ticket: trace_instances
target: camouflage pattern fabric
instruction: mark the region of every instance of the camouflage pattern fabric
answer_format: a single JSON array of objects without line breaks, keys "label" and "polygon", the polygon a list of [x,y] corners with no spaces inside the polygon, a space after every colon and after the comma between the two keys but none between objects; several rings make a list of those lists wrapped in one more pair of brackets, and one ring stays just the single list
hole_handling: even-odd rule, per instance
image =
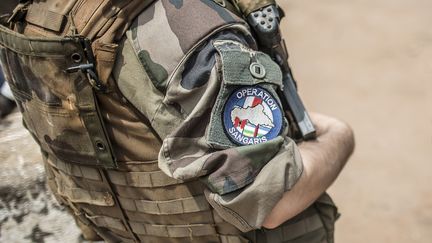
[{"label": "camouflage pattern fabric", "polygon": [[[66,68],[84,61],[81,47],[70,38],[59,38],[59,33],[50,32],[35,23],[44,19],[35,12],[33,23],[26,22],[25,36],[2,28],[0,42],[8,50],[2,53],[2,62],[13,64],[7,71],[24,117],[25,124],[41,147],[49,186],[58,200],[70,210],[78,221],[94,230],[107,242],[247,242],[246,237],[253,242],[262,242],[252,235],[241,234],[240,230],[256,233],[265,217],[282,195],[294,185],[302,172],[301,158],[295,143],[286,136],[289,125],[281,112],[276,90],[281,88],[280,71],[268,56],[257,51],[256,43],[244,21],[223,7],[225,1],[200,0],[193,1],[158,0],[139,15],[128,32],[126,37],[110,46],[119,52],[115,59],[95,51],[97,68],[102,68],[110,86],[107,93],[92,93],[86,76],[81,73],[64,73]],[[312,217],[300,217],[279,231],[263,231],[270,242],[280,242],[307,234],[317,229],[331,229],[327,224],[332,222],[331,206],[313,211]],[[96,138],[90,131],[98,121],[87,121],[89,112],[92,117],[99,116],[113,149],[112,154],[98,146]],[[110,1],[77,1],[73,8],[87,16],[102,16],[111,24],[109,17],[96,9],[99,3],[109,6]],[[113,155],[116,167],[97,167],[101,151]],[[48,7],[71,7],[58,5],[59,0],[43,0]],[[89,33],[96,33],[107,26],[94,25],[88,28]],[[116,63],[111,77],[111,69],[102,62],[104,58]],[[289,234],[274,241],[276,234]],[[82,2],[92,5],[95,9],[87,8]],[[80,23],[87,23],[86,18],[82,18]]]},{"label": "camouflage pattern fabric", "polygon": [[334,243],[334,223],[338,216],[336,207],[326,192],[318,198],[316,203],[312,205],[299,214],[284,223],[275,229],[265,229],[248,232],[246,235],[251,242],[268,243],[288,243],[286,242],[295,243]]},{"label": "camouflage pattern fabric", "polygon": [[[69,74],[63,70],[78,64],[70,57],[74,55],[80,58],[79,62],[84,62],[85,55],[77,39],[71,38],[53,38],[40,42],[31,38],[13,32],[0,25],[0,39],[5,48],[0,50],[0,59],[4,69],[5,76],[9,83],[18,106],[23,115],[23,120],[26,127],[36,139],[43,150],[55,155],[62,159],[71,163],[94,165],[104,165],[108,167],[115,167],[111,154],[109,142],[106,140],[98,112],[95,106],[92,86],[88,82],[86,76],[80,72]],[[49,75],[33,70],[50,70]]]},{"label": "camouflage pattern fabric", "polygon": [[[119,79],[118,83],[120,89],[128,100],[149,119],[151,124],[163,141],[159,156],[159,167],[169,176],[179,180],[193,180],[199,178],[208,186],[207,199],[223,218],[243,231],[247,231],[260,228],[265,217],[284,193],[293,186],[302,173],[302,162],[295,144],[287,135],[288,125],[285,118],[280,118],[284,128],[270,141],[242,146],[230,141],[222,125],[221,116],[228,96],[236,89],[244,87],[260,87],[268,91],[281,105],[275,89],[282,88],[280,69],[266,54],[256,51],[256,44],[246,24],[212,1],[173,1],[163,0],[157,2],[137,18],[131,29],[127,34],[128,39],[123,45],[131,45],[153,85],[146,89],[136,84],[133,80]],[[179,8],[192,8],[197,11],[187,11],[198,18],[200,10],[208,7],[215,8],[214,16],[208,16],[202,21],[210,21],[206,24],[191,22],[186,24]],[[254,78],[249,71],[249,65],[252,60],[261,63],[266,71],[265,77],[261,79]],[[243,206],[250,201],[259,202],[246,211]],[[213,32],[206,33],[202,26],[212,26]],[[166,43],[165,48],[160,48],[160,42]],[[186,26],[195,30],[187,31]]]}]

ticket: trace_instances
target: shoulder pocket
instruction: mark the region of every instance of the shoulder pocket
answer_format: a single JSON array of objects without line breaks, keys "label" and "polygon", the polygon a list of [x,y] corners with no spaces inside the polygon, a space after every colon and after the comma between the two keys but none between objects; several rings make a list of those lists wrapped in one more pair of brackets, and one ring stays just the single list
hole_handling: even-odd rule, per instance
[{"label": "shoulder pocket", "polygon": [[253,85],[266,83],[268,84],[272,84],[282,87],[282,74],[279,67],[268,55],[261,52],[250,49],[239,43],[232,41],[215,41],[214,45],[221,57],[222,71],[222,76],[224,84],[231,85]]},{"label": "shoulder pocket", "polygon": [[208,135],[208,142],[216,148],[223,149],[237,146],[257,144],[273,139],[280,135],[287,125],[287,121],[284,117],[280,100],[276,91],[282,88],[282,74],[278,65],[267,55],[261,52],[255,51],[246,47],[240,43],[232,41],[215,41],[213,44],[219,54],[218,64],[221,80],[221,88],[212,111],[211,123]]}]

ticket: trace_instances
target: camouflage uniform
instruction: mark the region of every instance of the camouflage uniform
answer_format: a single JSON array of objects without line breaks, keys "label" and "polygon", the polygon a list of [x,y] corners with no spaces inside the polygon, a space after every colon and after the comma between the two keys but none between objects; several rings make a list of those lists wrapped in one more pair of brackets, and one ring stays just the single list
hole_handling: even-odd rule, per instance
[{"label": "camouflage uniform", "polygon": [[[302,163],[296,144],[287,136],[289,125],[283,114],[276,90],[282,88],[281,71],[269,57],[259,51],[246,23],[234,13],[227,10],[225,1],[202,0],[198,1],[166,0],[155,1],[137,16],[125,36],[110,33],[110,28],[123,29],[114,23],[130,16],[114,10],[124,8],[133,13],[134,4],[123,6],[121,1],[96,17],[102,1],[73,1],[58,9],[57,0],[38,1],[29,7],[25,20],[26,25],[15,27],[27,36],[44,36],[44,39],[24,37],[2,27],[0,34],[0,42],[6,49],[2,51],[1,60],[11,68],[5,71],[23,116],[24,123],[41,147],[46,166],[49,184],[59,200],[71,210],[80,222],[94,229],[107,241],[180,242],[259,242],[332,242],[336,212],[330,199],[324,195],[316,204],[275,230],[259,230],[265,217],[286,191],[291,189],[302,173]],[[89,46],[82,47],[83,40],[75,37],[76,33],[91,38],[95,58],[97,79],[89,66],[76,66],[92,62],[88,52]],[[103,25],[90,25],[101,16],[105,16],[114,15]],[[40,11],[57,21],[47,21],[39,16]],[[250,121],[260,118],[269,120],[261,125]],[[110,43],[107,38],[117,35],[121,37]],[[249,126],[253,135],[245,136]]]}]

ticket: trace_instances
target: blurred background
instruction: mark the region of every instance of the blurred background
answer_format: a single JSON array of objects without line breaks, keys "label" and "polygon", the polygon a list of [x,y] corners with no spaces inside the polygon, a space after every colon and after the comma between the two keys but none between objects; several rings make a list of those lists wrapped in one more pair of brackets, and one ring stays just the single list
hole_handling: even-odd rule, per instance
[{"label": "blurred background", "polygon": [[[343,215],[337,223],[336,242],[341,243],[387,242],[398,243],[428,243],[432,241],[432,44],[432,0],[308,0],[278,0],[287,13],[282,25],[290,54],[290,62],[299,85],[301,95],[308,109],[338,117],[350,123],[356,134],[356,151],[339,178],[329,190]],[[37,147],[21,126],[20,115],[16,112],[0,122],[0,242],[82,242],[71,218],[54,202],[50,194],[45,193],[43,170]]]},{"label": "blurred background", "polygon": [[338,179],[329,191],[343,214],[337,224],[336,241],[341,243],[384,242],[400,243],[413,242],[432,242],[432,34],[432,1],[428,0],[285,0],[281,2],[287,14],[283,27],[290,54],[290,61],[299,85],[300,92],[308,109],[335,116],[347,121],[354,129],[357,143],[355,153]]}]

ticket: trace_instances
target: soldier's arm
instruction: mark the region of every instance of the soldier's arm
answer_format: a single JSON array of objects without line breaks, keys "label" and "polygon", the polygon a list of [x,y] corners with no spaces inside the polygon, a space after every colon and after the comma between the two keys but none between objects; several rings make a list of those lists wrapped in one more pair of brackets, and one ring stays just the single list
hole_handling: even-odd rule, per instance
[{"label": "soldier's arm", "polygon": [[[179,66],[173,66],[172,51],[183,52],[182,46],[169,49],[169,54],[156,43],[151,47],[152,39],[141,39],[149,34],[146,28],[138,26],[137,30],[127,33],[136,55],[146,70],[154,87],[140,89],[140,80],[133,80],[122,86],[123,81],[118,81],[121,90],[130,90],[131,96],[126,98],[136,103],[136,107],[147,117],[156,133],[162,138],[162,144],[158,160],[159,166],[168,176],[181,180],[192,180],[201,179],[207,186],[205,193],[206,199],[222,218],[244,231],[249,231],[262,227],[263,221],[286,192],[293,188],[303,171],[303,165],[300,153],[294,141],[287,136],[289,125],[283,113],[277,90],[282,88],[282,74],[278,65],[266,54],[256,51],[256,45],[247,28],[239,26],[216,33],[204,41],[192,52],[185,57]],[[174,39],[171,48],[179,45]],[[142,102],[141,97],[145,97],[146,102]],[[179,53],[180,58],[185,54]]]},{"label": "soldier's arm", "polygon": [[312,114],[312,118],[317,129],[317,139],[301,143],[299,147],[303,161],[304,168],[303,173],[299,180],[290,191],[286,192],[283,197],[276,205],[263,223],[263,227],[268,228],[275,228],[287,220],[293,217],[302,211],[314,202],[334,181],[346,163],[354,148],[354,136],[350,127],[345,123],[330,117],[318,114]]},{"label": "soldier's arm", "polygon": [[[172,75],[181,79],[169,82],[164,102],[168,110],[174,107],[184,113],[184,118],[172,126],[163,126],[162,132],[168,131],[159,154],[159,166],[168,176],[182,180],[201,179],[207,186],[205,193],[208,201],[222,218],[244,231],[261,228],[262,222],[282,196],[284,192],[291,189],[302,173],[302,164],[300,154],[294,141],[287,136],[289,125],[283,115],[282,107],[276,90],[282,87],[282,76],[279,68],[270,57],[251,48],[247,40],[253,40],[233,31],[225,31],[214,36],[188,59],[180,75]],[[162,120],[158,118],[153,122],[157,128]],[[245,209],[244,204],[254,202]],[[253,69],[254,65],[259,67],[258,71]],[[216,62],[207,61],[212,59]]]}]

